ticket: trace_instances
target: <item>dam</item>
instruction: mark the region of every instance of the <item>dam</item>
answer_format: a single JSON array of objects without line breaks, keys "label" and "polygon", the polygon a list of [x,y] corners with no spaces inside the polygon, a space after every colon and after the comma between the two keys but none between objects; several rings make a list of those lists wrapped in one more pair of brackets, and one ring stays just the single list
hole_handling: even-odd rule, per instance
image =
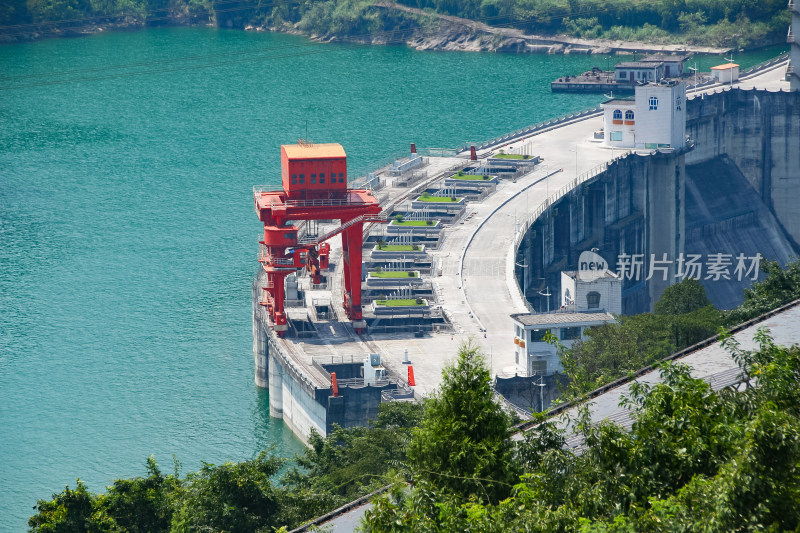
[{"label": "dam", "polygon": [[[504,379],[537,380],[541,397],[535,408],[546,409],[555,393],[553,368],[522,364],[521,357],[534,358],[531,339],[516,335],[513,317],[563,313],[562,273],[578,270],[580,254],[590,249],[606,260],[610,272],[619,271],[619,257],[671,258],[660,276],[624,278],[619,285],[622,313],[648,312],[666,287],[681,278],[681,256],[717,254],[774,259],[783,262],[798,252],[800,205],[797,199],[800,161],[800,94],[783,91],[785,63],[741,79],[735,88],[716,86],[685,97],[685,134],[689,141],[679,148],[610,148],[596,132],[604,129],[603,111],[592,111],[540,125],[470,150],[434,155],[417,154],[413,144],[408,156],[351,184],[362,205],[381,205],[358,222],[339,213],[315,220],[289,221],[297,231],[291,243],[324,246],[324,259],[280,265],[289,256],[273,257],[270,268],[292,267],[281,280],[285,306],[278,324],[270,297],[277,290],[268,268],[260,267],[253,285],[253,341],[256,384],[269,389],[270,415],[282,419],[304,441],[314,431],[325,436],[335,423],[345,427],[364,424],[376,415],[380,402],[412,400],[434,392],[444,367],[462,341],[470,339],[481,345],[500,386]],[[702,279],[712,300],[721,307],[735,306],[753,274],[739,280],[729,271],[728,279]],[[264,210],[267,191],[254,190],[257,210]]]}]

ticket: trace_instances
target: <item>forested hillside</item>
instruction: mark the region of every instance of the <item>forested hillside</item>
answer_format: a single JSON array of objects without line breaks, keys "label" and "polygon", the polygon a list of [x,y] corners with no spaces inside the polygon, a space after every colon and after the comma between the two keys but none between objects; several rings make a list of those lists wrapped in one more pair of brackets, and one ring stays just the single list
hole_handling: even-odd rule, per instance
[{"label": "forested hillside", "polygon": [[[464,0],[398,0],[404,6],[422,9],[431,14],[446,14],[482,22],[494,26],[515,27],[532,34],[563,35],[592,39],[634,40],[650,43],[681,43],[716,46],[751,47],[779,42],[785,35],[790,21],[784,0]],[[378,36],[381,42],[403,42],[412,31],[418,36],[437,32],[440,22],[436,17],[404,12],[393,8],[393,2],[374,0],[28,0],[10,0],[0,5],[0,33],[11,37],[25,33],[70,29],[76,24],[95,25],[122,23],[129,25],[196,24],[215,24],[221,27],[242,28],[249,26],[261,26],[284,31],[297,31],[310,35],[360,40]]]}]

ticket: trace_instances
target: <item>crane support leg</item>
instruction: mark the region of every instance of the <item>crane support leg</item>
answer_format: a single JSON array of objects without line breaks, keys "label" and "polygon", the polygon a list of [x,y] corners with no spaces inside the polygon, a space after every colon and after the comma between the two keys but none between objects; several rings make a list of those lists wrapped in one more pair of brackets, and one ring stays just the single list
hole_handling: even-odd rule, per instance
[{"label": "crane support leg", "polygon": [[353,321],[353,326],[359,334],[365,326],[361,305],[361,290],[363,230],[363,223],[358,223],[353,225],[343,232],[343,246],[345,286],[344,305],[349,319]]},{"label": "crane support leg", "polygon": [[266,290],[272,295],[272,302],[271,317],[273,321],[273,328],[280,337],[283,337],[288,328],[284,305],[285,296],[284,285],[285,273],[269,272],[268,277],[270,287]]}]

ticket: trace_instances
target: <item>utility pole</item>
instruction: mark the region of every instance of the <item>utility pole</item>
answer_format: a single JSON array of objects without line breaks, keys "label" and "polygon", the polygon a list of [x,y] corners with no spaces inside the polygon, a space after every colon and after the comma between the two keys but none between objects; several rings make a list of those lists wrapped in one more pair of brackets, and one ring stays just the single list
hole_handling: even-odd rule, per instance
[{"label": "utility pole", "polygon": [[694,87],[694,91],[696,95],[696,93],[698,89],[697,86],[698,83],[697,78],[697,71],[698,71],[697,67],[697,63],[695,61],[695,65],[694,67],[690,67],[688,68],[694,72],[694,81],[695,79]]},{"label": "utility pole", "polygon": [[539,292],[540,295],[546,297],[547,305],[547,312],[549,315],[550,311],[550,298],[553,294],[549,292],[549,286],[546,286],[546,287],[544,292],[540,291]]},{"label": "utility pole", "polygon": [[576,144],[574,150],[570,149],[569,151],[574,151],[575,153],[575,176],[577,180],[578,174],[578,144]]},{"label": "utility pole", "polygon": [[545,385],[543,382],[543,376],[540,376],[540,382],[536,384],[539,388],[540,392],[540,412],[544,412],[543,393],[543,387],[544,389]]},{"label": "utility pole", "polygon": [[527,265],[524,256],[522,263],[516,263],[514,264],[523,268],[523,298],[527,299],[527,270],[530,265]]},{"label": "utility pole", "polygon": [[[730,86],[732,90],[733,84],[733,67],[731,66],[730,69]],[[733,58],[732,49],[731,52],[731,57],[729,58],[724,58],[725,60],[729,62],[730,65],[734,64],[733,63]]]}]

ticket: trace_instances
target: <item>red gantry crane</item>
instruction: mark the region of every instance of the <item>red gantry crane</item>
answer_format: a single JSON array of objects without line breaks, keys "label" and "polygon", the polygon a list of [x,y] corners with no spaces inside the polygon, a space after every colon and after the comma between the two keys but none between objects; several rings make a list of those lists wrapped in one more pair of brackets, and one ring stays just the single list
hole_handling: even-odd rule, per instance
[{"label": "red gantry crane", "polygon": [[[347,168],[345,151],[339,143],[318,144],[300,141],[295,145],[281,145],[281,166],[283,190],[277,191],[254,190],[255,209],[264,225],[264,235],[259,256],[268,279],[262,304],[266,306],[275,332],[282,337],[288,328],[284,304],[285,296],[284,281],[286,276],[303,268],[308,270],[313,282],[321,283],[321,270],[327,269],[330,245],[325,242],[341,232],[343,251],[344,298],[343,306],[356,331],[360,333],[366,326],[361,309],[361,288],[363,229],[363,222],[386,222],[379,215],[381,211],[379,203],[368,190],[347,189]],[[338,219],[342,222],[338,228],[310,242],[298,242],[298,228],[291,222]]]}]

